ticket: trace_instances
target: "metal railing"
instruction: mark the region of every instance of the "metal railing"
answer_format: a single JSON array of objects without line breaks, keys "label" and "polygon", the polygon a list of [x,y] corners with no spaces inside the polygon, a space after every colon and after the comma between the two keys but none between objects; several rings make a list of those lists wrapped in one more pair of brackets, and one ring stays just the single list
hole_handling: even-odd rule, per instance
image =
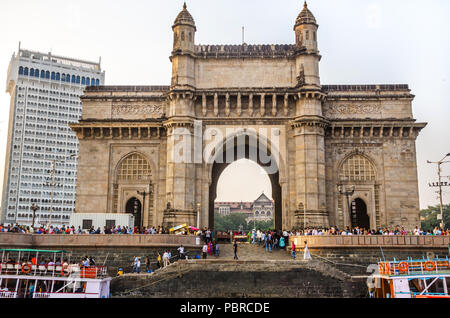
[{"label": "metal railing", "polygon": [[396,260],[389,262],[378,262],[380,274],[385,275],[434,275],[442,273],[449,274],[450,272],[450,260],[447,256],[446,258],[426,259],[418,259]]}]

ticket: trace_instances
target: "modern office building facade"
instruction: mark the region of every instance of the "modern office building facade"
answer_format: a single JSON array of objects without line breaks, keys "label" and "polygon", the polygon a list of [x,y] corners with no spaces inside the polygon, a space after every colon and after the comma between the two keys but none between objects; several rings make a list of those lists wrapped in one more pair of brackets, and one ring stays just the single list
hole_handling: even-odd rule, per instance
[{"label": "modern office building facade", "polygon": [[80,119],[82,106],[80,98],[87,86],[98,86],[104,84],[105,74],[101,69],[101,62],[91,62],[21,49],[19,45],[19,53],[13,55],[8,69],[7,80],[7,91],[11,97],[9,123],[4,175],[1,222],[7,224],[15,223],[28,225],[32,223],[33,213],[32,208],[33,202],[38,208],[35,213],[35,224],[51,224],[56,225],[67,224],[75,207],[75,194],[77,167],[78,140],[68,124],[76,122]]}]

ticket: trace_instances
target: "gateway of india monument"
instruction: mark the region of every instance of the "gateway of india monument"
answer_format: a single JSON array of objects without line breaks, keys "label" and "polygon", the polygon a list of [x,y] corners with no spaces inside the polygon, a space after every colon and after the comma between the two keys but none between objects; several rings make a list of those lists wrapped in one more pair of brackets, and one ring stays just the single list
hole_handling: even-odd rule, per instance
[{"label": "gateway of india monument", "polygon": [[[219,176],[230,163],[247,157],[265,169],[271,181],[276,229],[291,229],[306,226],[336,227],[356,226],[371,228],[400,226],[408,230],[419,224],[419,203],[415,140],[426,123],[416,123],[412,111],[413,95],[406,84],[354,85],[322,85],[320,81],[319,64],[321,57],[318,47],[318,24],[306,3],[294,22],[292,37],[294,44],[243,45],[195,45],[196,25],[185,4],[173,23],[173,47],[171,52],[172,76],[170,86],[110,86],[88,87],[82,97],[82,119],[71,126],[79,140],[79,160],[77,180],[76,213],[134,213],[136,226],[171,226],[183,224],[214,228],[214,204]],[[240,176],[236,176],[236,182],[241,182]]]}]

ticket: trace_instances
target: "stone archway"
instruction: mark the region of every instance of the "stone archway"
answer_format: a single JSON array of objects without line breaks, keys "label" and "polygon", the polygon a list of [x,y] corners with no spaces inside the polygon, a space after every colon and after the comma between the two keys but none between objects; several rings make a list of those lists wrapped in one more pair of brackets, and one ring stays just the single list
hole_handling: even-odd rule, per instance
[{"label": "stone archway", "polygon": [[142,214],[142,204],[140,200],[135,197],[128,199],[125,208],[126,213],[132,214],[134,217],[134,226],[138,226],[139,227],[141,226]]},{"label": "stone archway", "polygon": [[[129,206],[131,200],[138,200],[140,205],[140,214],[138,218],[135,214],[136,226],[145,226],[152,224],[153,218],[153,210],[152,212],[153,202],[152,169],[149,161],[146,156],[138,152],[131,152],[123,157],[118,163],[115,169],[114,183],[112,185],[112,209],[113,213],[129,213]],[[145,192],[145,197],[142,196]]]},{"label": "stone archway", "polygon": [[367,212],[367,206],[363,199],[357,198],[352,201],[351,206],[351,222],[352,228],[355,227],[359,227],[365,229],[370,230],[370,220],[369,216]]},{"label": "stone archway", "polygon": [[[241,151],[238,151],[238,144],[237,135],[231,138],[232,142],[225,143],[221,149],[216,153],[214,161],[211,168],[211,182],[209,186],[208,219],[209,227],[214,229],[214,203],[217,196],[217,185],[221,174],[231,163],[244,158],[254,161],[266,171],[271,183],[272,191],[272,197],[275,203],[274,206],[274,221],[276,229],[281,230],[283,225],[282,214],[282,188],[280,184],[280,178],[278,166],[273,172],[273,164],[277,161],[273,157],[270,149],[262,149],[265,154],[271,158],[271,162],[267,163],[265,159],[260,157],[261,143],[251,142],[251,138],[257,138],[256,136],[250,135],[245,135],[244,142],[244,147],[242,147]],[[232,156],[227,153],[231,152]],[[231,143],[231,147],[227,146]],[[253,154],[257,154],[256,158]]]}]

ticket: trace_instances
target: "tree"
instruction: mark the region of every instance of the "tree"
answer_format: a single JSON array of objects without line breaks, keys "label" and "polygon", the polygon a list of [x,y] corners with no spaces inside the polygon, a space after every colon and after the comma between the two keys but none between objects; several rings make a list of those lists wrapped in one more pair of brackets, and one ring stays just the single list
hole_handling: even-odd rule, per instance
[{"label": "tree", "polygon": [[245,231],[249,231],[253,229],[253,228],[257,229],[261,229],[262,231],[266,231],[274,228],[274,223],[273,219],[268,221],[256,221],[254,225],[252,220],[247,223],[246,219],[248,215],[241,213],[234,213],[227,215],[223,216],[215,212],[214,222],[214,226],[215,230],[219,231],[238,230],[241,228]]},{"label": "tree", "polygon": [[215,213],[214,222],[214,226],[215,230],[222,231],[234,230],[238,230],[241,226],[243,230],[247,230],[246,214],[238,213],[234,213],[227,215],[223,216],[217,213]]},{"label": "tree", "polygon": [[[440,213],[440,206],[436,205],[420,211],[420,215],[421,223],[422,230],[429,231],[433,230],[435,226],[439,227],[441,220],[438,220],[437,217]],[[446,229],[450,227],[450,204],[446,204],[448,205],[443,205],[443,210],[444,228]]]}]

